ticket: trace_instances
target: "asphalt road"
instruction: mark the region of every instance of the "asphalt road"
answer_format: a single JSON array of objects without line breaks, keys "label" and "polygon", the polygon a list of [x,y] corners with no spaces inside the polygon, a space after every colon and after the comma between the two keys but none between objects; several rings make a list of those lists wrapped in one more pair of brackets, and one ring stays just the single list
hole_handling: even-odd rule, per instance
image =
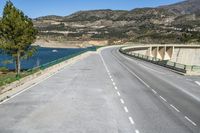
[{"label": "asphalt road", "polygon": [[118,52],[118,48],[107,48],[98,53],[94,54],[76,63],[66,67],[55,75],[45,80],[28,90],[0,105],[0,133],[76,133],[200,133],[200,77],[181,76],[167,69],[150,63],[135,59],[130,58],[123,55]]}]

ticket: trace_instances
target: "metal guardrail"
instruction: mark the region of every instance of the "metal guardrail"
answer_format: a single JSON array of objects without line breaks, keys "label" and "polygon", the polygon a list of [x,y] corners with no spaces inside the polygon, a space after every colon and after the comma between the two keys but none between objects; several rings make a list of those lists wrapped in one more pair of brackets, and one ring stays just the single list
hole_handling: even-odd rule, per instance
[{"label": "metal guardrail", "polygon": [[119,51],[124,54],[128,56],[136,58],[150,62],[156,64],[172,69],[176,71],[184,73],[193,72],[200,72],[200,66],[196,66],[186,65],[174,62],[167,60],[161,60],[157,58],[144,55],[138,53],[128,52],[124,50],[121,47]]}]

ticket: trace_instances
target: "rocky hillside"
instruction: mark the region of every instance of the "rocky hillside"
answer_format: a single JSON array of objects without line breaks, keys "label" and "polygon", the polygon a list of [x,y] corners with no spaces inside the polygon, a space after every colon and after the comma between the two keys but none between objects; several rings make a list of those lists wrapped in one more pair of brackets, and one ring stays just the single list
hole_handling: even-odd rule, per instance
[{"label": "rocky hillside", "polygon": [[174,13],[179,14],[187,14],[198,13],[200,10],[200,0],[189,0],[185,1],[178,3],[166,6],[162,6],[159,8],[163,8],[168,10]]},{"label": "rocky hillside", "polygon": [[120,43],[130,41],[145,43],[181,43],[196,42],[200,42],[200,0],[190,0],[182,2],[171,5],[154,8],[146,8],[134,9],[130,11],[116,10],[103,10],[83,11],[77,12],[71,15],[63,17],[59,16],[47,16],[38,18],[34,20],[34,24],[39,30],[39,39],[42,39],[62,42],[69,41],[89,41],[93,40],[98,41],[107,40],[111,43]]}]

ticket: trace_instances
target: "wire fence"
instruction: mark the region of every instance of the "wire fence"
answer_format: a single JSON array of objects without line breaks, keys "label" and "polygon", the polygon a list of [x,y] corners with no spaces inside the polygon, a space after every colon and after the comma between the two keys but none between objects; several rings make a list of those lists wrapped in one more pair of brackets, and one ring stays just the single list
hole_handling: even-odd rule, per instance
[{"label": "wire fence", "polygon": [[[15,81],[19,80],[25,77],[33,74],[39,71],[43,70],[60,63],[62,62],[70,59],[77,56],[89,51],[95,51],[102,46],[95,46],[93,47],[89,47],[81,51],[70,55],[50,62],[37,67],[32,68],[25,71],[22,71],[20,75],[16,75],[16,73],[14,72],[8,72],[8,74],[4,74],[3,76],[0,76],[0,87],[11,83]],[[1,87],[0,90],[1,92]]]}]

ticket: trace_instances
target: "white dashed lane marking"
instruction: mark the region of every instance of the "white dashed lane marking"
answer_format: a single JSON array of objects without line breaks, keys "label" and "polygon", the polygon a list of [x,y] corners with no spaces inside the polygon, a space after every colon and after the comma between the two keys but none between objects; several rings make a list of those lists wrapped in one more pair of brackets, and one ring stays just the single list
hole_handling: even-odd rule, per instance
[{"label": "white dashed lane marking", "polygon": [[[100,55],[100,56],[103,62],[104,66],[105,67],[108,74],[112,82],[115,89],[116,90],[118,90],[118,89],[110,73],[110,71],[109,71],[107,66],[101,54]],[[131,124],[133,125],[135,123],[130,115],[128,118]],[[124,107],[124,111],[127,113],[129,113],[129,111],[127,107],[125,105]],[[151,87],[149,86],[145,83],[145,82],[138,77],[136,77],[140,79],[138,80],[142,80],[140,81],[143,82],[147,87]],[[121,104],[125,104],[124,100],[121,98],[120,99]],[[117,91],[117,95],[120,96],[121,96],[120,92],[118,91]],[[139,133],[139,130],[135,129],[135,133]]]},{"label": "white dashed lane marking", "polygon": [[161,96],[159,96],[163,101],[167,102],[167,100]]},{"label": "white dashed lane marking", "polygon": [[120,101],[123,105],[125,103],[123,99],[120,99]]},{"label": "white dashed lane marking", "polygon": [[186,116],[185,117],[186,121],[187,120],[195,126],[197,126],[195,122],[194,122]]},{"label": "white dashed lane marking", "polygon": [[135,133],[140,133],[139,130],[135,130]]},{"label": "white dashed lane marking", "polygon": [[132,125],[134,124],[134,122],[132,118],[133,117],[129,117],[129,120]]},{"label": "white dashed lane marking", "polygon": [[154,94],[158,94],[157,93],[153,88],[152,91]]},{"label": "white dashed lane marking", "polygon": [[118,96],[121,96],[120,92],[118,90],[117,92]]},{"label": "white dashed lane marking", "polygon": [[[150,88],[155,95],[158,94],[153,88],[152,89],[150,85],[149,85],[143,80],[135,73],[122,63],[115,57],[113,56],[119,64],[120,64],[129,72],[134,76],[140,81],[148,88]],[[173,109],[179,113],[180,112],[176,107],[171,104],[169,104],[165,98],[159,95],[158,95],[162,100],[170,105]],[[184,118],[188,121],[195,126],[196,126],[198,125],[186,116]],[[129,122],[130,120],[131,124],[134,124],[134,122],[132,118],[133,117],[129,117]],[[196,84],[200,86],[200,82],[199,81],[195,81]],[[183,79],[183,77],[178,77],[177,75],[177,78]],[[134,131],[137,133],[139,133],[139,131],[137,130]],[[188,79],[185,80],[192,81],[194,80]],[[121,103],[124,104],[124,103],[120,98]],[[170,75],[168,76],[172,76],[174,75]]]},{"label": "white dashed lane marking", "polygon": [[118,89],[115,85],[114,89],[115,87],[115,90],[119,90]]},{"label": "white dashed lane marking", "polygon": [[127,107],[125,106],[124,105],[124,109],[127,114],[129,112]]},{"label": "white dashed lane marking", "polygon": [[178,112],[180,112],[176,107],[171,104],[170,105],[171,107]]},{"label": "white dashed lane marking", "polygon": [[126,66],[122,63],[115,57],[113,56],[119,64],[120,64],[129,72],[133,75],[139,80],[141,81],[139,82],[142,82],[146,87],[150,88],[150,86],[143,80],[137,75],[135,75],[137,74],[132,71]]}]

